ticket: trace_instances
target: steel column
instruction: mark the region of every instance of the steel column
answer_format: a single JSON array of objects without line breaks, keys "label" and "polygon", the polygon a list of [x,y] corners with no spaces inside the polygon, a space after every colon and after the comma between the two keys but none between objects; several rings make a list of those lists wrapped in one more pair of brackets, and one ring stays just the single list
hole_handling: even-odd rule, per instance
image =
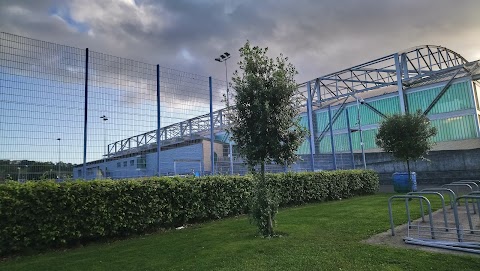
[{"label": "steel column", "polygon": [[362,156],[362,160],[364,168],[365,170],[366,168],[366,161],[364,147],[363,137],[363,133],[361,124],[360,111],[360,104],[358,99],[356,99],[357,109],[357,115],[358,129],[359,133],[361,150]]},{"label": "steel column", "polygon": [[314,135],[313,123],[312,116],[312,101],[311,86],[311,82],[307,82],[307,91],[308,95],[307,100],[307,109],[308,125],[310,136],[309,135],[310,151],[310,168],[312,172],[315,170],[314,165],[315,144]]},{"label": "steel column", "polygon": [[[405,97],[403,89],[402,76],[402,70],[400,65],[399,56],[397,52],[394,56],[396,70],[397,82],[398,93],[400,105],[400,109],[402,114],[405,114],[406,110],[405,103],[404,97],[405,99]],[[407,74],[405,75],[407,79],[408,77],[408,70],[406,72]]]},{"label": "steel column", "polygon": [[337,170],[336,158],[335,151],[335,146],[333,132],[332,114],[331,109],[331,105],[329,105],[328,108],[328,112],[330,127],[330,135],[331,141],[332,155],[333,161],[332,159],[334,170]]},{"label": "steel column", "polygon": [[348,137],[349,145],[351,156],[351,158],[352,168],[355,169],[354,155],[353,151],[353,147],[351,133],[348,108],[345,108],[346,119],[347,125]]},{"label": "steel column", "polygon": [[479,106],[476,102],[480,100],[476,93],[477,93],[476,85],[471,81],[469,85],[470,90],[472,94],[473,99],[472,100],[473,106],[475,109],[475,116],[474,114],[475,119],[476,129],[476,133],[477,137],[480,137],[480,127],[479,110],[478,112],[480,104]]}]

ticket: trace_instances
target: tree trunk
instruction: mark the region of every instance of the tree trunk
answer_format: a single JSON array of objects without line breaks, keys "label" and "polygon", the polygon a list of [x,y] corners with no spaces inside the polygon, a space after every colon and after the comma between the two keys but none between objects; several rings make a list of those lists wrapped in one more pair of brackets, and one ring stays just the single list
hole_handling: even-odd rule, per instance
[{"label": "tree trunk", "polygon": [[[268,202],[270,202],[269,198],[268,200],[269,194],[265,177],[265,163],[262,163],[261,166],[261,179],[262,185],[265,189],[265,200],[267,203],[267,205],[269,205]],[[268,215],[267,226],[268,236],[271,237],[273,236],[273,227],[272,214],[270,206],[267,206],[266,206],[268,210]]]}]

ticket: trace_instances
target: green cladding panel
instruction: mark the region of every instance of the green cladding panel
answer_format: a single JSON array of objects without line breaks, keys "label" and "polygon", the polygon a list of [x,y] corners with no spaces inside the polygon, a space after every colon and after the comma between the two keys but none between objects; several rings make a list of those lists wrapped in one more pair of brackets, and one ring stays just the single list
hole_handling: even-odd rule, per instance
[{"label": "green cladding panel", "polygon": [[[440,99],[435,105],[430,112],[429,115],[457,111],[467,109],[474,108],[473,99],[473,95],[470,90],[469,81],[456,83],[451,85]],[[440,86],[438,87],[432,88],[407,94],[407,99],[410,112],[414,112],[420,109],[423,113],[444,87]]]},{"label": "green cladding panel", "polygon": [[[349,152],[348,133],[338,134],[334,135],[335,149],[336,152]],[[363,138],[365,150],[377,148],[375,144],[375,137],[377,133],[378,129],[372,129],[368,130],[363,130]],[[331,139],[329,135],[324,137],[318,146],[320,153],[332,153],[331,146]],[[352,135],[352,146],[354,151],[358,151],[361,150],[360,139],[360,133],[355,131]]]},{"label": "green cladding panel", "polygon": [[[368,103],[384,114],[387,115],[392,115],[400,112],[400,106],[398,96],[395,96],[387,98],[369,102]],[[377,114],[373,111],[364,105],[360,105],[360,118],[362,125],[367,125],[379,123],[381,121],[382,117]],[[315,112],[316,122],[315,127],[318,133],[322,132],[329,123],[328,110],[323,110],[319,112]],[[355,103],[347,106],[349,113],[349,119],[351,127],[358,125],[358,109]],[[333,130],[346,129],[347,127],[346,114],[344,109],[333,125]],[[339,109],[332,109],[332,118],[338,110]]]},{"label": "green cladding panel", "polygon": [[[438,134],[432,139],[436,142],[459,140],[473,138],[477,138],[477,133],[476,120],[474,115],[467,115],[463,116],[432,120],[432,125],[438,129]],[[439,114],[465,110],[475,108],[473,94],[470,87],[471,82],[467,81],[452,84],[435,106],[431,109],[430,114]],[[379,124],[383,118],[363,104],[359,109],[354,101],[346,107],[349,113],[350,128],[358,128],[358,109],[360,112],[360,118],[362,126]],[[438,94],[442,90],[443,86],[439,86],[406,94],[410,112],[414,112],[419,109],[423,111],[428,107]],[[336,152],[348,152],[349,148],[346,116],[344,109],[333,125],[335,146]],[[398,95],[390,96],[390,97],[367,102],[385,115],[400,114],[400,105]],[[328,110],[325,108],[318,111],[314,112],[313,121],[315,134],[319,135],[327,126],[329,122]],[[371,127],[363,132],[363,137],[365,150],[378,148],[375,144],[375,136],[378,130]],[[315,145],[317,153],[331,153],[330,132],[327,130],[320,142],[316,141]],[[361,149],[359,132],[352,132],[352,143],[354,151],[358,151]],[[297,154],[309,154],[309,143],[307,138],[300,147]],[[308,127],[308,117],[305,115],[301,117],[301,123],[304,127]],[[338,109],[332,109],[332,116],[334,116]]]},{"label": "green cladding panel", "polygon": [[[398,96],[393,96],[388,98],[372,101],[368,101],[368,103],[379,111],[386,115],[391,115],[400,113],[400,107],[399,100]],[[380,116],[365,105],[360,105],[360,119],[362,125],[368,125],[375,124],[379,123],[383,118]],[[350,123],[352,127],[358,124],[357,119],[357,114],[358,110],[356,105],[348,105]],[[345,112],[343,112],[343,116],[338,119],[336,124],[334,125],[334,129],[342,129],[346,128],[346,123]]]},{"label": "green cladding panel", "polygon": [[468,115],[462,116],[449,118],[445,119],[440,119],[431,121],[432,125],[437,128],[437,135],[432,139],[436,142],[447,141],[459,140],[473,138],[477,137],[476,125],[475,123],[476,121],[474,115]]},{"label": "green cladding panel", "polygon": [[[296,153],[299,155],[305,154],[309,154],[310,152],[308,137],[309,136],[307,136],[298,149]],[[308,119],[307,115],[302,115],[300,118],[300,124],[301,126],[306,128],[308,132]]]}]

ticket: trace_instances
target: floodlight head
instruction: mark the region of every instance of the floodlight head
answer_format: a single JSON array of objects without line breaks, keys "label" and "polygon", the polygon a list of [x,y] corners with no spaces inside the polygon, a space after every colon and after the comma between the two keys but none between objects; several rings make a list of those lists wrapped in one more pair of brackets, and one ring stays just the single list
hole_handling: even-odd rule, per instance
[{"label": "floodlight head", "polygon": [[221,62],[221,59],[219,58],[215,58],[216,61]]},{"label": "floodlight head", "polygon": [[226,57],[226,56],[222,54],[220,57],[223,59],[227,58]]},{"label": "floodlight head", "polygon": [[223,54],[227,57],[231,55],[227,52],[226,52]]},{"label": "floodlight head", "polygon": [[61,138],[57,138],[56,140],[61,140]]}]

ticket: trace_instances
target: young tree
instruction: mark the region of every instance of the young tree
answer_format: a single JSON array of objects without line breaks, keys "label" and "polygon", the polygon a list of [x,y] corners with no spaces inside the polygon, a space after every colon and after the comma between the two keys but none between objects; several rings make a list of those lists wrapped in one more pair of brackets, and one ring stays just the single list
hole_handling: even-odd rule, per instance
[{"label": "young tree", "polygon": [[233,87],[236,91],[234,98],[234,104],[229,113],[231,124],[229,129],[241,155],[245,158],[250,167],[260,165],[260,173],[257,177],[257,185],[253,201],[251,215],[263,236],[269,237],[275,235],[273,230],[275,215],[278,208],[275,192],[270,189],[266,183],[265,174],[265,163],[274,162],[281,165],[288,165],[294,162],[297,157],[295,153],[302,141],[306,133],[304,128],[299,124],[299,114],[300,102],[297,85],[294,79],[297,72],[294,66],[286,61],[289,59],[281,55],[274,60],[266,55],[268,48],[252,47],[248,41],[239,51],[242,60],[238,63],[242,74],[235,71],[233,79]]},{"label": "young tree", "polygon": [[398,114],[387,117],[380,125],[376,139],[376,144],[386,152],[392,153],[395,158],[406,162],[410,187],[412,182],[410,168],[410,161],[414,161],[426,155],[433,145],[433,143],[430,139],[437,134],[436,128],[431,126],[429,119],[428,119],[420,110],[413,114],[407,113],[404,115]]}]

